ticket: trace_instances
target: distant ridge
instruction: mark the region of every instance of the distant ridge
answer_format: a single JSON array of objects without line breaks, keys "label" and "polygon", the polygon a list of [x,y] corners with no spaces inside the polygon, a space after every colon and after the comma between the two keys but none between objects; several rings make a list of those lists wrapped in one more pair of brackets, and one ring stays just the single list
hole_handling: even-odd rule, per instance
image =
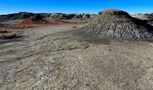
[{"label": "distant ridge", "polygon": [[0,15],[0,19],[1,21],[4,20],[2,21],[7,20],[14,20],[27,19],[32,18],[38,16],[45,19],[88,19],[96,15],[92,14],[70,14],[56,13],[38,13],[24,12],[18,12],[20,13],[8,14],[4,15]]},{"label": "distant ridge", "polygon": [[153,25],[153,13],[147,13],[143,14],[135,14],[131,16],[142,20],[144,20],[148,22],[146,23],[150,23],[148,24]]}]

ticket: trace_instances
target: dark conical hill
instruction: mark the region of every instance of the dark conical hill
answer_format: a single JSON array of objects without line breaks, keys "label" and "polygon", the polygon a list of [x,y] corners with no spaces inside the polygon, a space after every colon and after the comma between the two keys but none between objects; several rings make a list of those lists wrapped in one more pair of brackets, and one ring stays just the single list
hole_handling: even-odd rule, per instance
[{"label": "dark conical hill", "polygon": [[153,35],[153,27],[148,24],[145,22],[141,20],[131,17],[127,12],[119,10],[109,9],[107,10],[105,10],[99,13],[99,15],[92,20],[91,21],[85,28],[84,26],[84,31],[89,34],[93,36],[95,36],[101,38],[118,39],[152,39]]}]

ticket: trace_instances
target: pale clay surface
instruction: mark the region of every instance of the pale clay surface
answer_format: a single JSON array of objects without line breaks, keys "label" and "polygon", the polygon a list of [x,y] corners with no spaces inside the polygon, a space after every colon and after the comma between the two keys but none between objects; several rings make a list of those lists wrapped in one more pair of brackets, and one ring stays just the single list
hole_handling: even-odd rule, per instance
[{"label": "pale clay surface", "polygon": [[46,26],[27,30],[23,33],[24,37],[22,39],[7,41],[0,41],[0,90],[153,90],[153,44],[148,42],[117,42],[113,41],[109,42],[105,41],[106,42],[100,41],[92,41],[84,39],[75,34],[78,28],[72,28],[72,25],[61,25],[57,26]]}]

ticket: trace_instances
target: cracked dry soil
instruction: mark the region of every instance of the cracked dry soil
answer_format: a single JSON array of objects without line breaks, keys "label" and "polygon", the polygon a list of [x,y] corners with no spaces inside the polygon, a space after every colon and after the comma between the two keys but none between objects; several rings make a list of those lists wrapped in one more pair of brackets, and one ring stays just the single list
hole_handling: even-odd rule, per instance
[{"label": "cracked dry soil", "polygon": [[57,26],[47,26],[30,29],[23,31],[23,37],[19,39],[15,39],[8,41],[0,40],[0,90],[153,90],[153,44],[150,42],[122,41],[124,42],[114,41],[102,41],[90,40],[90,38],[85,39],[76,34],[78,28],[74,29],[72,25],[61,25]]}]

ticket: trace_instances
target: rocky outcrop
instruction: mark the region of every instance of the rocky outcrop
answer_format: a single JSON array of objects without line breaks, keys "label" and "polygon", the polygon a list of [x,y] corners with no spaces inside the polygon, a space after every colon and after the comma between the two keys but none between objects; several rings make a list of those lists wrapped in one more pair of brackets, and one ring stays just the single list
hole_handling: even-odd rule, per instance
[{"label": "rocky outcrop", "polygon": [[150,39],[148,40],[152,39],[153,35],[153,27],[145,22],[145,21],[137,19],[132,17],[126,12],[119,10],[115,10],[111,9],[109,10],[105,10],[101,12],[100,12],[98,16],[94,18],[93,19],[87,26],[83,28],[83,31],[92,36],[98,37],[99,38],[116,39],[125,39],[123,40],[132,39]]}]

